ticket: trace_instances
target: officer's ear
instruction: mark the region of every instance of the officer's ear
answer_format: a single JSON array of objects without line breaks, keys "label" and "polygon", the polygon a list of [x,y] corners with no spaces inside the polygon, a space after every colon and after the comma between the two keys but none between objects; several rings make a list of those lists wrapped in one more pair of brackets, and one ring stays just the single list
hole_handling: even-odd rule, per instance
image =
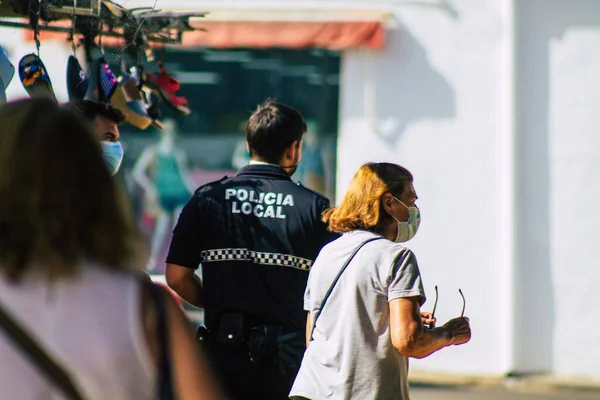
[{"label": "officer's ear", "polygon": [[295,162],[297,156],[298,142],[299,141],[294,141],[292,144],[285,148],[281,159],[281,163],[285,165],[290,165]]},{"label": "officer's ear", "polygon": [[300,161],[301,157],[302,145],[302,140],[299,140],[292,142],[292,144],[286,148],[285,152],[284,153],[284,160],[288,160],[288,163],[296,164]]}]

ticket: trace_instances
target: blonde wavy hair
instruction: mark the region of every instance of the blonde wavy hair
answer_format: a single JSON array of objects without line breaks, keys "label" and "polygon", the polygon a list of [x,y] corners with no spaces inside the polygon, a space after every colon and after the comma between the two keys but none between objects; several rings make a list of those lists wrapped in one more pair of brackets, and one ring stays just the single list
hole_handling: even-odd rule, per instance
[{"label": "blonde wavy hair", "polygon": [[381,227],[382,223],[390,218],[383,208],[381,198],[385,193],[389,192],[398,197],[402,196],[406,183],[413,182],[413,176],[408,170],[396,164],[390,163],[367,163],[360,167],[354,176],[340,204],[336,207],[327,210],[323,213],[322,220],[327,223],[330,231],[338,233],[349,232],[355,230],[367,230],[371,231]]}]

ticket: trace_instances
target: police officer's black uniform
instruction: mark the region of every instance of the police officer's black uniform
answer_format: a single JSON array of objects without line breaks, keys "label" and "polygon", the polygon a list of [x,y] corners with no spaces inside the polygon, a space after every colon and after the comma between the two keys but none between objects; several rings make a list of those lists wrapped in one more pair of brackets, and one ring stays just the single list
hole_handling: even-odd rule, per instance
[{"label": "police officer's black uniform", "polygon": [[234,176],[200,187],[183,210],[174,231],[167,262],[173,264],[195,269],[202,263],[203,291],[205,306],[205,324],[209,331],[207,345],[224,388],[236,399],[286,399],[296,374],[305,343],[306,314],[303,310],[303,298],[310,266],[322,247],[337,236],[327,231],[320,214],[329,206],[329,201],[323,196],[291,181],[290,176],[279,166],[263,164],[245,166]]}]

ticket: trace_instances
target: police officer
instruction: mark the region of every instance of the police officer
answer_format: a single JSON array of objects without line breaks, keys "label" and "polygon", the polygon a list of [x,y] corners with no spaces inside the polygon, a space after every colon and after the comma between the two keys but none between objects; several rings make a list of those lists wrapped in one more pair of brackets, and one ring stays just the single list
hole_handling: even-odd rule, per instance
[{"label": "police officer", "polygon": [[[171,288],[191,304],[204,309],[208,351],[222,385],[233,399],[287,399],[304,350],[306,314],[303,310],[303,296],[310,266],[322,247],[334,238],[321,220],[321,214],[330,204],[325,197],[293,182],[290,178],[301,159],[302,137],[307,126],[298,110],[268,99],[251,116],[246,126],[247,144],[251,161],[235,175],[200,187],[182,211],[174,231],[167,260],[166,279]],[[202,263],[202,282],[194,273]]]}]

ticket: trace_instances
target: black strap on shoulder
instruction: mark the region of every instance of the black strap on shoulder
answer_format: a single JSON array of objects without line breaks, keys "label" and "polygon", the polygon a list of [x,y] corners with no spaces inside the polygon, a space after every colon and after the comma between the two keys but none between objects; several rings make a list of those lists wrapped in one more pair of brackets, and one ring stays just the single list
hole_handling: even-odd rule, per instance
[{"label": "black strap on shoulder", "polygon": [[174,388],[170,352],[168,325],[166,306],[165,293],[156,284],[151,281],[149,282],[145,280],[144,283],[151,297],[156,312],[157,320],[157,331],[159,350],[158,381],[158,400],[171,400],[176,399],[174,392]]},{"label": "black strap on shoulder", "polygon": [[46,379],[63,392],[71,400],[84,400],[80,393],[76,388],[67,372],[52,359],[29,334],[25,332],[24,328],[16,321],[0,306],[0,326],[6,335],[22,352]]},{"label": "black strap on shoulder", "polygon": [[383,239],[383,237],[376,237],[367,240],[359,245],[353,252],[339,271],[325,295],[322,302],[319,310],[316,315],[311,329],[310,340],[312,341],[317,319],[320,315],[323,309],[335,286],[343,273],[360,249],[368,243],[374,241]]}]

